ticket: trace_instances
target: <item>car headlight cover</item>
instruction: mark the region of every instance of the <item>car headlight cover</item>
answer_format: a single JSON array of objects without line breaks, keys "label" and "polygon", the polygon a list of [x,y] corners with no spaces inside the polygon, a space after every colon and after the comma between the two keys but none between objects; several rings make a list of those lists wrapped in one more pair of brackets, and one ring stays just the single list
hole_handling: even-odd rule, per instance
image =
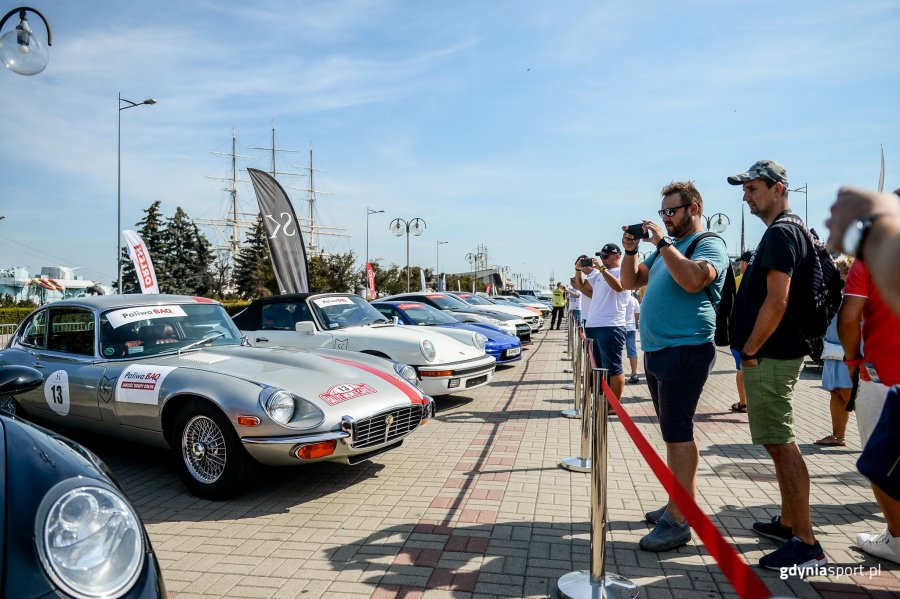
[{"label": "car headlight cover", "polygon": [[393,366],[399,376],[414,386],[418,386],[418,381],[415,369],[411,366],[396,361]]},{"label": "car headlight cover", "polygon": [[476,348],[480,350],[484,350],[487,341],[487,337],[480,333],[475,332],[473,335],[473,342]]},{"label": "car headlight cover", "polygon": [[260,402],[267,414],[277,423],[293,428],[306,428],[320,424],[324,418],[324,413],[313,404],[284,390],[266,386],[260,393]]},{"label": "car headlight cover", "polygon": [[41,561],[48,575],[68,594],[80,598],[118,598],[131,589],[141,572],[145,552],[141,523],[132,508],[117,490],[100,482],[82,478],[63,481],[48,492],[41,506],[35,523]]},{"label": "car headlight cover", "polygon": [[434,360],[436,356],[436,351],[433,342],[429,339],[425,339],[420,342],[420,348],[422,353],[426,360],[430,362]]}]

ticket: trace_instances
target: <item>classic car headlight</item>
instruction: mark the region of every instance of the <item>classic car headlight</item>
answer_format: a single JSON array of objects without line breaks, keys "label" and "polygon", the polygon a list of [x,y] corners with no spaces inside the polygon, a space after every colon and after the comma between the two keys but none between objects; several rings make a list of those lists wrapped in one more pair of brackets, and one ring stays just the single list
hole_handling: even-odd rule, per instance
[{"label": "classic car headlight", "polygon": [[414,386],[418,386],[418,380],[415,369],[413,367],[403,363],[395,362],[393,366],[399,376]]},{"label": "classic car headlight", "polygon": [[484,350],[487,341],[487,337],[480,333],[475,332],[473,335],[473,342],[476,348],[480,350]]},{"label": "classic car headlight", "polygon": [[281,424],[285,424],[290,420],[294,413],[295,407],[295,402],[293,396],[285,391],[277,391],[270,396],[266,404],[266,410],[272,418],[272,419]]},{"label": "classic car headlight", "polygon": [[267,414],[276,422],[286,426],[301,428],[318,425],[325,416],[320,409],[309,402],[293,395],[285,390],[266,387],[260,393],[260,401]]},{"label": "classic car headlight", "polygon": [[82,478],[66,480],[52,488],[41,503],[35,523],[35,537],[39,545],[39,554],[42,564],[48,575],[66,594],[81,598],[117,598],[125,594],[135,583],[143,567],[145,551],[141,524],[133,509],[117,490],[98,481]]},{"label": "classic car headlight", "polygon": [[422,353],[426,360],[430,362],[434,360],[436,356],[436,352],[432,341],[428,339],[425,339],[420,342],[420,348]]}]

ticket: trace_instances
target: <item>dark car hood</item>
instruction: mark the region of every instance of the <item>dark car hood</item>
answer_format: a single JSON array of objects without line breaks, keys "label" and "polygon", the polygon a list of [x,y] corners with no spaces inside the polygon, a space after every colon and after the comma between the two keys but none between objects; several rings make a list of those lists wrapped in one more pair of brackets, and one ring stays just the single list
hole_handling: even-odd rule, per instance
[{"label": "dark car hood", "polygon": [[108,470],[99,459],[87,450],[60,435],[10,416],[2,415],[0,419],[0,460],[3,467],[0,473],[0,505],[6,517],[0,522],[0,539],[5,540],[0,547],[0,564],[3,564],[4,578],[0,583],[0,595],[10,597],[36,597],[47,593],[47,582],[35,548],[35,511],[49,489],[62,480],[78,476],[108,481]]}]

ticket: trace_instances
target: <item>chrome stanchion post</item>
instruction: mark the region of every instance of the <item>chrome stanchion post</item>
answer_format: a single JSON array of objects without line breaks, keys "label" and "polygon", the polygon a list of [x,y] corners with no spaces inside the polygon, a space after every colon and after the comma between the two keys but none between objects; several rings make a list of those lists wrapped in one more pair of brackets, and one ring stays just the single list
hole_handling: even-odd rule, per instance
[{"label": "chrome stanchion post", "polygon": [[[574,344],[573,363],[573,383],[570,388],[574,390],[574,408],[563,410],[560,415],[569,418],[582,418],[582,374],[583,360],[582,355],[584,348],[580,335],[578,335]],[[563,387],[568,389],[569,385]]]},{"label": "chrome stanchion post", "polygon": [[606,474],[607,460],[607,414],[608,406],[605,394],[601,392],[600,376],[608,382],[608,370],[595,368],[592,372],[592,402],[593,443],[591,451],[591,459],[594,466],[591,478],[591,559],[590,570],[575,571],[562,576],[557,583],[558,596],[569,599],[581,599],[585,598],[598,599],[635,599],[639,593],[639,588],[626,578],[605,571],[605,546],[607,526]]},{"label": "chrome stanchion post", "polygon": [[[577,350],[574,348],[575,341],[575,337],[573,337],[573,324],[574,320],[571,312],[567,312],[567,348],[566,352],[570,358],[574,358],[573,352]],[[569,367],[563,369],[563,373],[573,373],[573,368],[567,368]],[[561,388],[568,390],[574,389],[570,384],[566,384]]]},{"label": "chrome stanchion post", "polygon": [[580,452],[578,457],[569,457],[561,460],[560,466],[568,470],[576,472],[590,472],[592,463],[590,458],[591,444],[591,419],[590,415],[595,408],[593,399],[587,391],[590,374],[589,366],[590,362],[588,347],[591,341],[587,340],[582,346],[585,356],[581,379],[581,395],[583,399],[581,408],[581,429]]}]

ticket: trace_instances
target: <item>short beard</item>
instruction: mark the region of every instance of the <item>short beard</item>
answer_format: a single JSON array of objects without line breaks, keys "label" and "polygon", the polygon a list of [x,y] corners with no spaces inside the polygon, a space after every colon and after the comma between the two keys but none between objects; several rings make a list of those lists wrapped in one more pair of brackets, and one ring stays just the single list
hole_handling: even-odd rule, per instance
[{"label": "short beard", "polygon": [[669,231],[670,235],[676,239],[680,239],[691,233],[693,229],[693,221],[690,215],[685,215],[685,217],[680,221],[677,224],[673,222],[671,231]]}]

